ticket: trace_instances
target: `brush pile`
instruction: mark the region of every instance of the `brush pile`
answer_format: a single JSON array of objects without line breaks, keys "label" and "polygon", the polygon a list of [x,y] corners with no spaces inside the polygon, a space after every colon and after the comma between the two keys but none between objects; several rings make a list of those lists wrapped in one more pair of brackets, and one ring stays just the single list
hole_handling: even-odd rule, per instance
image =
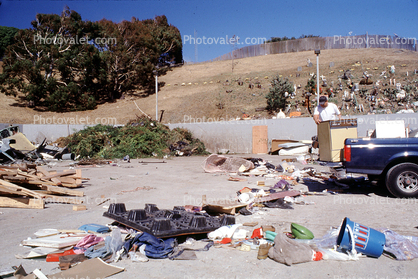
[{"label": "brush pile", "polygon": [[126,156],[130,158],[162,157],[166,155],[179,155],[183,156],[196,155],[203,155],[207,154],[204,143],[192,136],[191,132],[185,129],[176,128],[171,130],[166,126],[156,121],[144,117],[129,121],[126,126],[111,126],[99,125],[87,128],[77,132],[64,139],[60,139],[61,144],[67,146],[71,151],[81,158],[92,158],[103,159],[122,158]]}]

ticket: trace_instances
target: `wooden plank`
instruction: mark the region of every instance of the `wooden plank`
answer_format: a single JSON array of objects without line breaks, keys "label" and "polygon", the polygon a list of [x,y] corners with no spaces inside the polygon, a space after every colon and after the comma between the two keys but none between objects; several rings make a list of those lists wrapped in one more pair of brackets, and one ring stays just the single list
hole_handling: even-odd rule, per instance
[{"label": "wooden plank", "polygon": [[58,186],[62,185],[62,183],[60,179],[56,177],[52,177],[54,178],[51,178],[52,183],[53,182]]},{"label": "wooden plank", "polygon": [[57,193],[67,195],[78,196],[82,197],[84,196],[84,192],[81,191],[68,189],[61,187],[46,185],[42,185],[39,187],[43,190],[48,191],[52,193]]},{"label": "wooden plank", "polygon": [[27,177],[35,180],[39,180],[39,177],[38,176],[29,174],[25,172],[23,172],[19,170],[17,172],[18,176],[19,175]]},{"label": "wooden plank", "polygon": [[237,201],[225,199],[223,200],[218,200],[215,202],[208,204],[206,202],[206,195],[202,195],[202,207],[207,211],[213,212],[224,213],[234,215],[236,214],[238,208],[246,207],[249,204],[243,203],[241,203]]},{"label": "wooden plank", "polygon": [[252,133],[252,153],[255,154],[267,154],[268,152],[268,126],[264,125],[260,126],[253,126]]},{"label": "wooden plank", "polygon": [[41,199],[26,198],[8,197],[0,197],[0,207],[22,208],[39,209],[44,209],[44,201]]},{"label": "wooden plank", "polygon": [[10,182],[14,182],[25,183],[29,180],[25,177],[8,175],[6,176],[6,175],[1,177],[3,178],[1,179],[6,180]]},{"label": "wooden plank", "polygon": [[63,196],[58,196],[54,195],[44,194],[45,196],[45,202],[48,203],[54,203],[73,204],[82,204],[83,202],[83,200],[79,199],[79,198]]},{"label": "wooden plank", "polygon": [[[82,177],[82,170],[80,169],[76,169],[76,176],[78,177]],[[76,180],[75,184],[78,185],[82,186],[81,185],[82,183],[81,179],[76,179]]]},{"label": "wooden plank", "polygon": [[9,175],[15,175],[17,174],[17,170],[13,170],[7,169],[5,170],[0,168],[0,176]]},{"label": "wooden plank", "polygon": [[61,186],[69,188],[75,188],[80,187],[78,185],[74,184],[66,183],[62,183],[62,185]]},{"label": "wooden plank", "polygon": [[46,180],[57,177],[66,176],[74,174],[76,174],[76,171],[74,170],[70,170],[66,171],[63,172],[59,173],[58,173],[51,175],[42,177],[43,180]]},{"label": "wooden plank", "polygon": [[84,196],[84,191],[74,190],[62,187],[47,185],[39,185],[40,189],[44,191],[48,191],[50,193],[65,195],[68,195],[82,197]]},{"label": "wooden plank", "polygon": [[45,168],[41,166],[37,166],[37,170],[43,174],[44,175],[40,178],[44,180],[49,180],[44,177],[50,177],[51,177],[51,180],[53,182],[58,186],[62,185],[62,183],[60,179],[56,177],[52,177],[51,176],[55,175],[55,173],[51,173],[45,169]]},{"label": "wooden plank", "polygon": [[76,182],[76,179],[66,176],[68,177],[60,177],[59,179],[61,182],[62,183],[74,184],[75,186]]},{"label": "wooden plank", "polygon": [[40,166],[38,166],[37,165],[36,170],[41,173],[45,176],[49,176],[50,175],[49,171],[47,171],[44,167]]},{"label": "wooden plank", "polygon": [[255,200],[256,203],[264,202],[269,201],[276,200],[280,198],[283,198],[287,196],[291,197],[300,195],[301,194],[300,191],[294,190],[288,190],[290,191],[285,191],[274,193],[269,194],[268,196],[257,198]]},{"label": "wooden plank", "polygon": [[80,211],[87,210],[87,207],[84,205],[74,205],[73,207],[73,211]]},{"label": "wooden plank", "polygon": [[10,190],[14,190],[16,194],[22,195],[26,195],[34,197],[40,199],[42,198],[42,196],[35,192],[27,189],[23,187],[17,185],[0,179],[0,187],[2,188],[6,188]]}]

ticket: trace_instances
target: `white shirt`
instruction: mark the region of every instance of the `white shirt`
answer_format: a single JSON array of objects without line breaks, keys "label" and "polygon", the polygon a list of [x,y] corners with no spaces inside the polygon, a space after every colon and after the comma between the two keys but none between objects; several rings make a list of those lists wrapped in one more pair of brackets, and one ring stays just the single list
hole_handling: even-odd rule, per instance
[{"label": "white shirt", "polygon": [[338,119],[338,115],[340,115],[340,112],[337,106],[333,103],[328,102],[328,106],[326,107],[325,108],[320,105],[316,107],[314,111],[314,115],[319,115],[320,122],[321,121],[336,120]]}]

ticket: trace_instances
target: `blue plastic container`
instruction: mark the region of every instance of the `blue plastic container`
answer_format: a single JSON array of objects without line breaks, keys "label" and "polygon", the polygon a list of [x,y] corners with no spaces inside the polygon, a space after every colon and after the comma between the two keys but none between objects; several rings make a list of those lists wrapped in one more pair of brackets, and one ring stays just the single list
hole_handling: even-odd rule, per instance
[{"label": "blue plastic container", "polygon": [[[354,247],[356,251],[365,255],[377,258],[382,255],[385,242],[385,235],[380,232],[360,224],[356,223],[352,221],[346,217],[343,221],[341,226],[337,240],[337,245],[343,248],[348,250],[352,250],[353,244],[353,237],[354,239]],[[351,237],[350,228],[352,232],[352,236]]]}]

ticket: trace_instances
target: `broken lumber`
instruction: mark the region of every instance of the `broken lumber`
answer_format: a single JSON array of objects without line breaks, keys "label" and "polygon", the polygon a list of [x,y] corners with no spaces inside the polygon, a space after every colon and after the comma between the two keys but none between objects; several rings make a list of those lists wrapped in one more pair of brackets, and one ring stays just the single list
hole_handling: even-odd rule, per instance
[{"label": "broken lumber", "polygon": [[82,197],[84,196],[84,192],[76,190],[68,189],[61,187],[54,186],[48,185],[41,185],[39,186],[41,190],[47,191],[51,193],[55,193],[59,194],[77,196]]},{"label": "broken lumber", "polygon": [[33,191],[17,185],[4,180],[0,179],[0,188],[5,189],[6,189],[15,193],[16,194],[21,195],[25,195],[40,199],[44,198],[43,197],[43,196]]},{"label": "broken lumber", "polygon": [[0,207],[24,208],[33,209],[44,209],[44,205],[45,205],[44,201],[41,199],[28,198],[12,197],[0,197]]},{"label": "broken lumber", "polygon": [[267,196],[263,197],[256,198],[255,201],[257,203],[265,202],[270,201],[276,200],[280,198],[283,198],[287,196],[291,197],[295,196],[299,196],[301,194],[300,191],[294,190],[289,190],[287,191],[283,191],[275,193],[272,193]]}]

